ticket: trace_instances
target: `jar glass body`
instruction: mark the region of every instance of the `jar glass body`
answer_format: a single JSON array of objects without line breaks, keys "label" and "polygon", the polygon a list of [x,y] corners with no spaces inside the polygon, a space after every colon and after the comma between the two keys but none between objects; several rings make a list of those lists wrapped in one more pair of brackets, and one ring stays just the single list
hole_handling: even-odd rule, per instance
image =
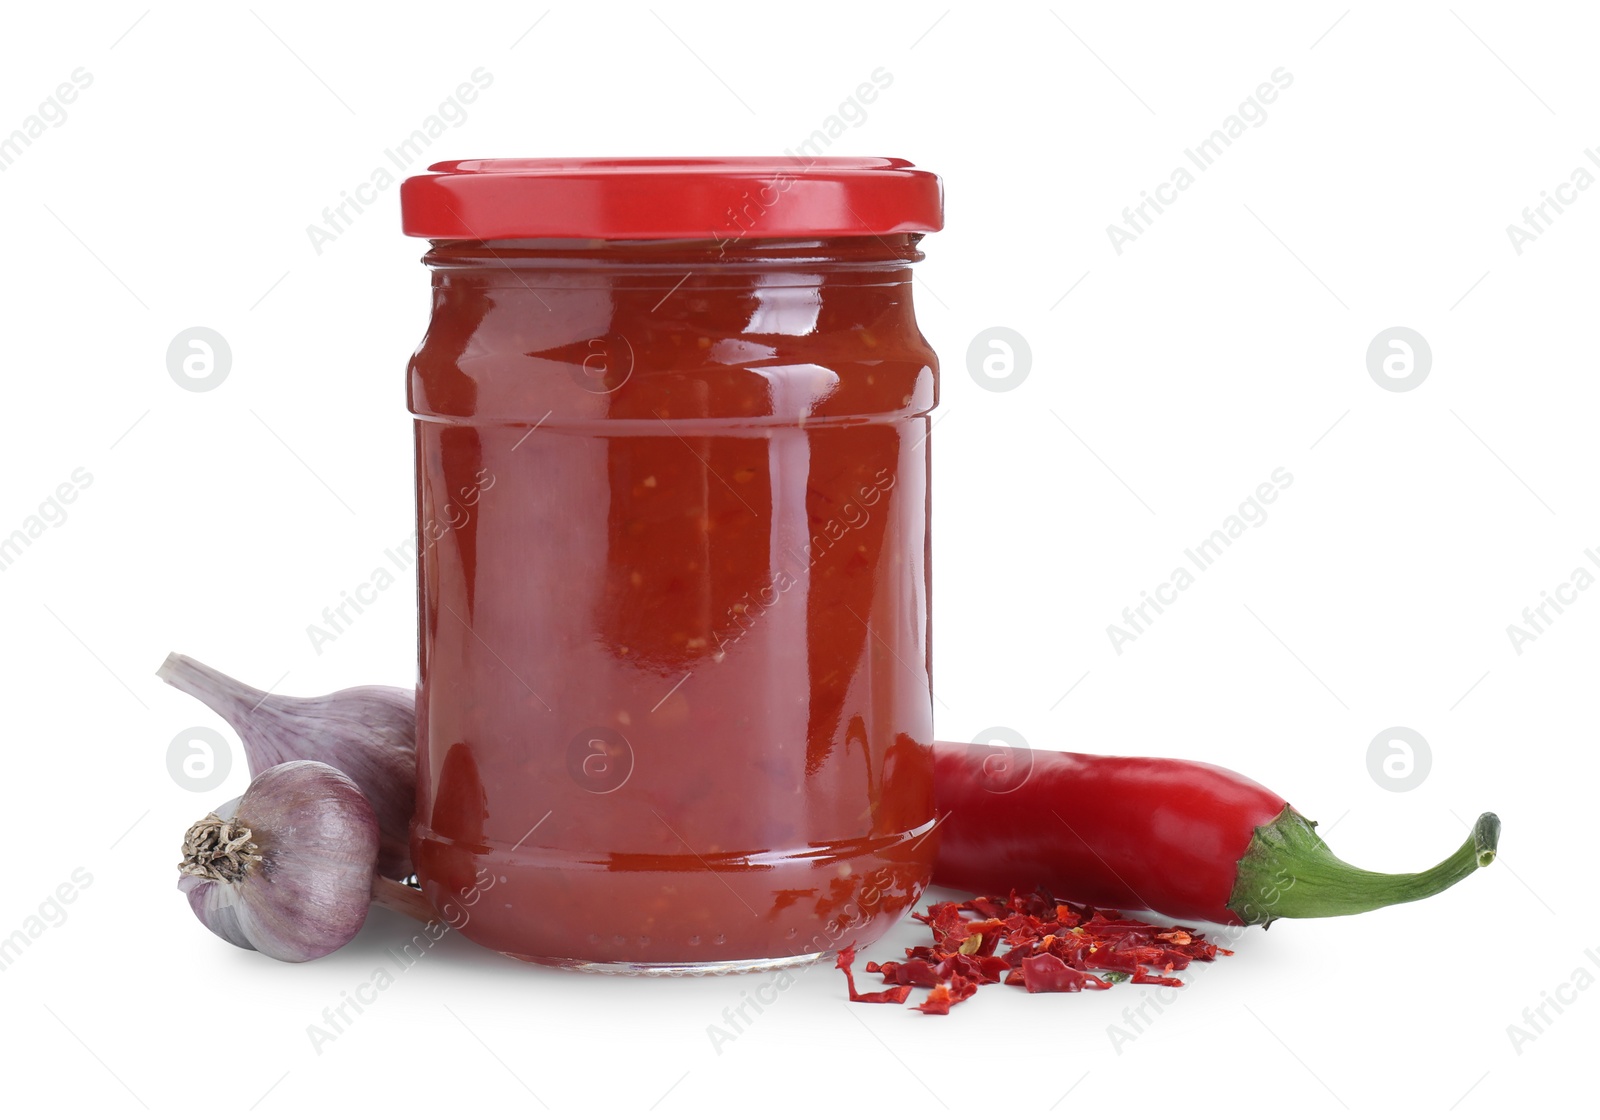
[{"label": "jar glass body", "polygon": [[934,853],[929,646],[928,414],[937,400],[937,360],[914,322],[910,275],[917,235],[774,240],[433,242],[433,319],[410,365],[410,404],[415,419],[420,612],[418,798],[411,845],[423,890],[465,936],[523,960],[601,970],[726,971],[783,964],[875,939],[912,905],[929,880]]}]

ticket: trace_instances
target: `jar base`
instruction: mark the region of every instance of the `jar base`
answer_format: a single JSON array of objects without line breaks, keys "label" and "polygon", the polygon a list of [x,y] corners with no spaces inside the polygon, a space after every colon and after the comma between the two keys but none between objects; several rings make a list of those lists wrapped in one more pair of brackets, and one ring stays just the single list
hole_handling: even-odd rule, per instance
[{"label": "jar base", "polygon": [[589,961],[567,958],[531,956],[512,953],[501,954],[516,960],[571,971],[602,975],[655,976],[717,976],[772,971],[813,964],[834,955],[833,949],[782,958],[684,963],[661,963]]}]

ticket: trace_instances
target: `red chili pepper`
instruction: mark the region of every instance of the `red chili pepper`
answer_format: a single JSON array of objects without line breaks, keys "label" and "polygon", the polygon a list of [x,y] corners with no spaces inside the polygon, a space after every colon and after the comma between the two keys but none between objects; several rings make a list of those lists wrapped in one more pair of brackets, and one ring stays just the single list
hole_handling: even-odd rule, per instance
[{"label": "red chili pepper", "polygon": [[[1412,874],[1380,874],[1356,868],[1335,857],[1307,819],[1268,789],[1232,771],[1202,763],[1154,758],[1098,756],[939,742],[934,744],[936,801],[941,819],[934,883],[965,891],[1001,894],[1019,883],[1035,884],[1056,897],[1228,924],[1268,924],[1280,917],[1319,917],[1352,914],[1435,895],[1494,859],[1501,823],[1492,812],[1481,815],[1463,846],[1436,867]],[[1129,966],[1135,982],[1163,982]],[[1089,967],[1119,967],[1103,958],[1085,961]]]}]

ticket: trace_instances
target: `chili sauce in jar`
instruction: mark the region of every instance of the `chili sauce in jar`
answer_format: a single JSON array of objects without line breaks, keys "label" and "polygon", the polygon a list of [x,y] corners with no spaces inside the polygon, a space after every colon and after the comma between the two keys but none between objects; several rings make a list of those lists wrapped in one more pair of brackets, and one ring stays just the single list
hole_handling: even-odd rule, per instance
[{"label": "chili sauce in jar", "polygon": [[422,890],[467,938],[520,959],[594,971],[715,973],[791,965],[876,939],[911,907],[929,880],[935,853],[929,636],[929,414],[937,402],[938,362],[914,319],[912,271],[923,235],[943,225],[940,180],[900,159],[772,159],[476,160],[439,164],[401,188],[405,233],[431,240],[432,318],[408,369],[415,438],[419,564],[418,794],[411,844]]}]

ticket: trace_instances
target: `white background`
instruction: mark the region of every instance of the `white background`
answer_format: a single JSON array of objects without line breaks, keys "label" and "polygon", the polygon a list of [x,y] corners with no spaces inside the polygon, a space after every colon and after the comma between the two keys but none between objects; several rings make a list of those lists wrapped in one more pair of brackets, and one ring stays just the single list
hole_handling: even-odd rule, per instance
[{"label": "white background", "polygon": [[[0,976],[5,1098],[118,1113],[302,1115],[331,1101],[448,1114],[489,1103],[522,1113],[969,1110],[1104,1112],[1416,1110],[1490,1115],[1587,1084],[1600,1000],[1587,986],[1519,1054],[1506,1029],[1580,970],[1600,976],[1592,849],[1596,589],[1518,651],[1505,629],[1600,547],[1593,493],[1595,247],[1600,190],[1588,190],[1518,255],[1506,227],[1570,177],[1599,138],[1591,17],[1578,7],[1268,5],[1220,9],[823,4],[483,6],[264,4],[30,5],[5,15],[0,135],[18,126],[79,66],[93,82],[0,176],[6,407],[0,537],[18,528],[79,467],[94,481],[1,577],[10,770],[0,840],[10,857],[0,937],[19,927],[80,866],[94,881]],[[845,1002],[839,976],[814,968],[718,1054],[706,1033],[758,980],[612,981],[522,967],[449,937],[318,1055],[306,1031],[411,933],[383,914],[344,952],[297,968],[238,951],[202,930],[173,886],[183,828],[244,786],[243,758],[215,792],[186,792],[168,776],[168,744],[185,727],[221,724],[151,675],[170,648],[287,693],[414,679],[414,602],[403,582],[318,654],[305,629],[411,533],[412,480],[403,368],[427,316],[427,278],[389,190],[319,255],[305,231],[480,66],[494,81],[429,156],[777,153],[800,143],[880,66],[894,81],[828,153],[905,156],[945,177],[949,219],[919,270],[919,316],[945,367],[934,454],[937,725],[947,739],[1004,724],[1038,747],[1209,758],[1261,779],[1320,821],[1346,859],[1398,871],[1442,858],[1484,808],[1505,818],[1503,860],[1441,898],[1375,915],[1254,930],[1119,1051],[1108,1032],[1151,988],[1044,998],[991,988],[944,1020]],[[1280,466],[1294,485],[1140,637],[1117,652],[1105,631]],[[1105,230],[1281,66],[1293,85],[1121,255]],[[195,394],[168,377],[168,342],[196,324],[222,332],[234,357],[223,385]],[[1428,338],[1432,373],[1414,391],[1386,392],[1367,372],[1368,343],[1396,324]],[[1027,380],[999,394],[968,375],[968,344],[995,324],[1021,331],[1033,351]],[[1390,792],[1368,770],[1372,737],[1399,724],[1427,739],[1432,767],[1411,792]],[[908,922],[877,955],[917,939]]]}]

